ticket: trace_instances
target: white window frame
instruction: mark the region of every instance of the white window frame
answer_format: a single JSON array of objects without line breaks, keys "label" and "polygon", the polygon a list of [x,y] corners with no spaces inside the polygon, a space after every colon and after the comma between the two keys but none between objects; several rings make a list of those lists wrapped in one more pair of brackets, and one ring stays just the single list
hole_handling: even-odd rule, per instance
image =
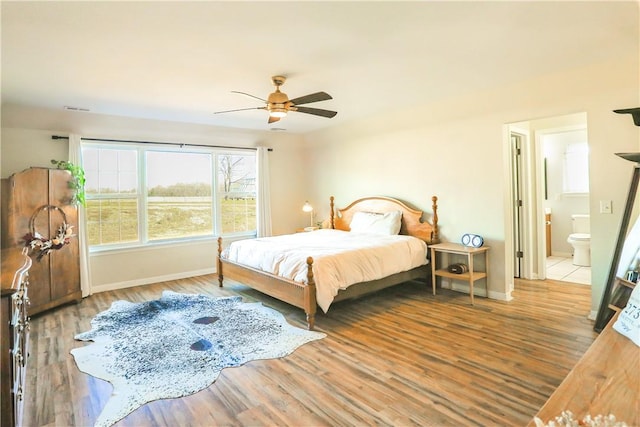
[{"label": "white window frame", "polygon": [[[184,242],[214,240],[220,236],[224,237],[239,238],[255,237],[257,231],[253,230],[233,233],[222,234],[221,200],[218,196],[218,155],[248,155],[247,150],[239,149],[214,147],[210,148],[186,146],[171,146],[149,143],[142,144],[123,142],[115,143],[93,142],[83,142],[82,148],[109,149],[118,150],[135,150],[137,154],[137,165],[138,183],[137,196],[124,197],[120,195],[116,198],[136,198],[138,205],[138,240],[134,242],[94,245],[89,248],[91,253],[166,245],[184,244]],[[147,193],[146,152],[155,151],[211,154],[211,179],[212,191],[213,229],[211,235],[149,240],[148,231]],[[97,195],[86,193],[86,200],[114,199],[108,195]],[[252,152],[253,156],[257,157],[257,153]]]}]

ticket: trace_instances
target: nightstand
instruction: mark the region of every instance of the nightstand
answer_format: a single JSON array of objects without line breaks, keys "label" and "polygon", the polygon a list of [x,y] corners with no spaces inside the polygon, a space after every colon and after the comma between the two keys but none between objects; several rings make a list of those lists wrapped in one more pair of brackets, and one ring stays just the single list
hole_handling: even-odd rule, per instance
[{"label": "nightstand", "polygon": [[[483,246],[478,248],[470,247],[454,243],[440,243],[430,246],[432,267],[432,285],[433,295],[436,295],[436,277],[441,277],[453,280],[467,281],[469,285],[469,289],[471,304],[474,305],[474,283],[481,279],[485,279],[485,284],[486,296],[488,297],[489,252],[489,247]],[[449,264],[449,254],[463,255],[467,257],[468,272],[458,274],[449,272],[446,268]],[[485,271],[476,271],[474,268],[474,257],[477,255],[484,255],[485,259]],[[438,269],[437,257],[438,253],[444,254],[443,267]]]}]

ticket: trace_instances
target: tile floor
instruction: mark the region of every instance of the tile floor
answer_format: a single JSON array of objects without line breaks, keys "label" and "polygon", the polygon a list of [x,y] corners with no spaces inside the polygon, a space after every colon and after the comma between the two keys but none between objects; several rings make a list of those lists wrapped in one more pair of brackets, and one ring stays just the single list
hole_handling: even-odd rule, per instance
[{"label": "tile floor", "polygon": [[547,269],[546,274],[547,279],[557,280],[570,282],[589,285],[591,284],[591,268],[578,266],[572,264],[572,258],[559,257],[555,256],[547,257],[546,264]]}]

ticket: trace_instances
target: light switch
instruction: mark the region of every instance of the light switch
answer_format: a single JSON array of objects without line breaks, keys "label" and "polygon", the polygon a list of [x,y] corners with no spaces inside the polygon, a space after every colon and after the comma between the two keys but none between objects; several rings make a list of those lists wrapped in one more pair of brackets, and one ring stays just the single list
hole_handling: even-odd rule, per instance
[{"label": "light switch", "polygon": [[610,200],[601,200],[600,203],[600,213],[605,214],[611,214],[612,212],[612,201]]}]

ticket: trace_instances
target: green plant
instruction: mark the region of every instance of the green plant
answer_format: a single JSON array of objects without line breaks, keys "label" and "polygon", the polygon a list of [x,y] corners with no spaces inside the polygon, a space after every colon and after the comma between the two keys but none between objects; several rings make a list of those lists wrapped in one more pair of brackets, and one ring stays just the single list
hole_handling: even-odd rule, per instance
[{"label": "green plant", "polygon": [[72,179],[69,183],[69,187],[74,190],[74,195],[71,202],[74,204],[80,203],[82,206],[86,206],[85,191],[85,182],[86,182],[84,169],[80,166],[64,160],[56,160],[52,159],[51,163],[59,169],[67,170],[72,174]]}]

